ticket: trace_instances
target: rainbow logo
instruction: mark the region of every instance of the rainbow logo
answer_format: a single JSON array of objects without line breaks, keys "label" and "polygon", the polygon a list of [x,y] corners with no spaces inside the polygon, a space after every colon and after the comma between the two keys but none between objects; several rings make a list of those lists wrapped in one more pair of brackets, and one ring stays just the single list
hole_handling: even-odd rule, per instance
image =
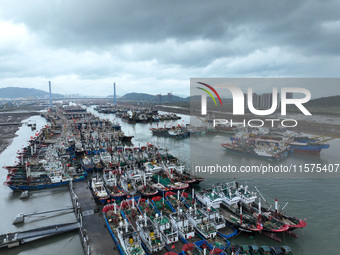
[{"label": "rainbow logo", "polygon": [[[196,82],[198,83],[205,86],[211,90],[217,97],[218,98],[221,105],[222,107],[222,102],[220,97],[216,90],[211,86],[207,84],[200,82]],[[199,87],[197,87],[197,88],[206,92],[213,100],[215,104],[216,107],[217,105],[216,101],[215,99],[211,92],[206,89]]]}]

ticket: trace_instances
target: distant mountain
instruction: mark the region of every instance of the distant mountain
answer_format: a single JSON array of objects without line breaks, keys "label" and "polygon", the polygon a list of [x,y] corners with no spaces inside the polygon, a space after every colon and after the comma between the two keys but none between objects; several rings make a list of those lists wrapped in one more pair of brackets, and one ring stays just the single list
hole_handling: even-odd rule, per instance
[{"label": "distant mountain", "polygon": [[311,100],[305,104],[307,105],[305,106],[311,106],[334,107],[340,107],[340,95],[336,95],[338,96],[332,96],[319,98]]},{"label": "distant mountain", "polygon": [[152,95],[144,93],[138,93],[132,92],[134,93],[128,93],[123,96],[119,97],[118,100],[128,100],[139,101],[152,101],[157,102],[161,99],[162,102],[187,102],[190,100],[187,98],[185,98],[173,95],[161,95],[159,99],[159,96],[157,95]]},{"label": "distant mountain", "polygon": [[[41,90],[30,88],[9,87],[8,87],[4,88],[0,88],[0,98],[20,98],[18,97],[25,98],[29,98],[33,97],[34,98],[48,98],[49,96],[49,92],[48,92]],[[52,97],[55,98],[62,98],[65,96],[64,95],[52,93]]]}]

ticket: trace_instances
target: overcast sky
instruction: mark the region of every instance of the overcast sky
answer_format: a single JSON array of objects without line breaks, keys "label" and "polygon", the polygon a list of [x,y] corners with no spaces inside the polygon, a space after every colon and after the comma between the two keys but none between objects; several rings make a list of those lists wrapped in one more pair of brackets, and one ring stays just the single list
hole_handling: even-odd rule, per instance
[{"label": "overcast sky", "polygon": [[[340,55],[340,1],[274,1],[270,0],[194,1],[179,0],[175,1],[145,0],[105,0],[93,1],[75,0],[67,1],[53,0],[49,1],[43,0],[20,1],[16,0],[0,0],[0,87],[18,86],[48,90],[48,81],[52,80],[52,90],[57,93],[68,94],[78,93],[86,95],[106,96],[112,93],[112,84],[116,81],[118,94],[122,95],[129,92],[143,92],[152,94],[172,92],[176,94],[189,95],[190,89],[190,78],[195,77],[339,77]],[[320,86],[320,97],[330,94]]]}]

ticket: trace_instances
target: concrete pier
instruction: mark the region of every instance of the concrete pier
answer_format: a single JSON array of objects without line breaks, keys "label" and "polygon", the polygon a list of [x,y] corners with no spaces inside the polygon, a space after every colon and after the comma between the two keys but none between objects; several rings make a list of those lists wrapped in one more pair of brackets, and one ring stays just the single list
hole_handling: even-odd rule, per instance
[{"label": "concrete pier", "polygon": [[73,223],[60,224],[52,225],[34,229],[30,230],[0,235],[0,248],[6,247],[10,248],[18,246],[22,244],[43,238],[63,233],[76,230],[80,227],[78,222],[71,222]]},{"label": "concrete pier", "polygon": [[80,222],[81,225],[80,230],[80,234],[85,254],[102,254],[100,255],[109,254],[118,254],[115,244],[106,226],[104,219],[101,214],[98,208],[87,183],[85,182],[75,182],[70,185],[72,199],[75,206],[79,210]]}]

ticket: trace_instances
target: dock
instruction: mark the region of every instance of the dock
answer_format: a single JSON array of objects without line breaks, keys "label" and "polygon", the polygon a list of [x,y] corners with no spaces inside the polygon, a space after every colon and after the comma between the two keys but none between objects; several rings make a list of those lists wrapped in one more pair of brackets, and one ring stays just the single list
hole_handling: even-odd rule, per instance
[{"label": "dock", "polygon": [[109,254],[113,254],[118,253],[116,246],[106,226],[104,219],[98,209],[97,205],[93,197],[89,187],[86,182],[81,181],[70,184],[70,192],[73,204],[79,210],[80,222],[81,226],[79,230],[82,243],[85,254],[102,254],[100,255]]},{"label": "dock", "polygon": [[78,230],[79,226],[79,222],[70,222],[72,223],[59,224],[42,227],[30,230],[28,230],[20,232],[11,233],[0,235],[0,248],[8,247],[9,248],[15,247],[25,243],[37,240],[43,238],[63,233],[67,232],[72,231]]},{"label": "dock", "polygon": [[24,123],[18,122],[15,122],[11,123],[0,123],[0,126],[12,126],[17,125],[21,125]]}]

